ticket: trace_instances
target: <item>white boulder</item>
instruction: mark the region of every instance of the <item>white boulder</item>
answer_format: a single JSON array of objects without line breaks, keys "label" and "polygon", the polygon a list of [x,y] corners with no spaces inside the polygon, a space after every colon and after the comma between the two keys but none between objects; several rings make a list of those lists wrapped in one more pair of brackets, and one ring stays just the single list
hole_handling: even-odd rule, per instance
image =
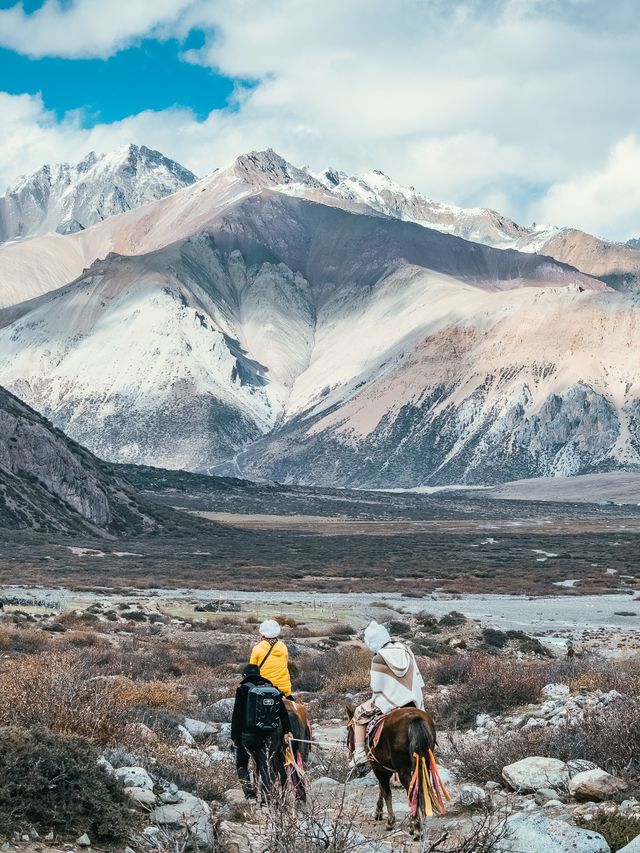
[{"label": "white boulder", "polygon": [[562,788],[568,784],[570,777],[569,771],[565,763],[557,759],[536,756],[526,758],[504,767],[502,771],[503,778],[512,790],[523,793],[534,792],[543,788],[550,788],[555,790]]},{"label": "white boulder", "polygon": [[603,836],[598,833],[576,827],[561,820],[550,819],[540,813],[530,814],[518,813],[506,819],[506,833],[497,844],[495,848],[496,853],[610,853],[609,845]]},{"label": "white boulder", "polygon": [[179,802],[174,804],[167,804],[157,807],[150,815],[157,824],[175,827],[185,830],[190,837],[206,847],[211,848],[215,846],[215,834],[211,817],[211,809],[205,801],[185,791],[179,791]]},{"label": "white boulder", "polygon": [[132,787],[153,790],[154,785],[153,781],[145,769],[141,767],[122,767],[115,769],[114,774],[117,778],[121,779],[125,788]]},{"label": "white boulder", "polygon": [[625,792],[628,786],[623,780],[608,773],[600,768],[596,768],[575,774],[569,783],[569,791],[571,795],[578,799],[601,801],[610,799]]}]

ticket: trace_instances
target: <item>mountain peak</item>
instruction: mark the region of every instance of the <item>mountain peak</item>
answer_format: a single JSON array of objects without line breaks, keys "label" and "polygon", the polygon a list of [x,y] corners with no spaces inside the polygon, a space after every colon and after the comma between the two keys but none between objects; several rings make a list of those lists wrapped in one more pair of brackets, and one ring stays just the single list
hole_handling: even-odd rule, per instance
[{"label": "mountain peak", "polygon": [[195,182],[198,178],[182,165],[166,157],[160,152],[146,147],[129,144],[105,154],[88,153],[76,164],[62,163],[51,166],[47,164],[31,174],[22,177],[0,197],[0,242],[39,235],[52,231],[70,232],[66,223],[74,222],[74,230],[84,229],[108,217],[169,195]]},{"label": "mountain peak", "polygon": [[233,162],[232,167],[236,175],[250,184],[259,186],[270,187],[291,184],[299,184],[320,189],[326,190],[326,186],[306,170],[294,166],[272,149],[268,149],[260,151],[254,151],[241,155]]}]

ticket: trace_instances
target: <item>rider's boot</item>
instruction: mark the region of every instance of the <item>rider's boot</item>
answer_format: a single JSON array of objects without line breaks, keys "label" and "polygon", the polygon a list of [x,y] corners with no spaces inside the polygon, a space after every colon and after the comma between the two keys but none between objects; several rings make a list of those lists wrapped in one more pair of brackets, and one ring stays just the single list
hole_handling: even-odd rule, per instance
[{"label": "rider's boot", "polygon": [[370,771],[370,764],[365,747],[366,725],[358,724],[354,724],[354,752],[349,764],[350,769],[359,776],[363,776]]}]

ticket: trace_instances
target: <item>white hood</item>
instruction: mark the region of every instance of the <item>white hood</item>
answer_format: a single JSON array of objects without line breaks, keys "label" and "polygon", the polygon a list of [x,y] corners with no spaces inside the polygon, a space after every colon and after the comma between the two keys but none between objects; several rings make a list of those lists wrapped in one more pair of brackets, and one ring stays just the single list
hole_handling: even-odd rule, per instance
[{"label": "white hood", "polygon": [[402,678],[408,671],[411,661],[411,657],[409,651],[404,645],[400,644],[391,643],[380,649],[378,653],[384,660],[394,674]]}]

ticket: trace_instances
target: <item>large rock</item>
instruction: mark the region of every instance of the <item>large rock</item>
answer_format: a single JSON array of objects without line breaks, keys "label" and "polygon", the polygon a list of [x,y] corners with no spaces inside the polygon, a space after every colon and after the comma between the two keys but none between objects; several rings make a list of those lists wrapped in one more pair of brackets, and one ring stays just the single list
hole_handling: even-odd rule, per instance
[{"label": "large rock", "polygon": [[623,780],[608,773],[600,768],[596,768],[575,774],[569,783],[569,793],[578,799],[589,800],[607,800],[625,792],[628,786]]},{"label": "large rock", "polygon": [[523,793],[534,792],[543,788],[551,788],[555,790],[562,788],[568,784],[570,777],[569,771],[565,763],[557,759],[536,756],[526,758],[504,767],[502,773],[503,779],[512,789]]},{"label": "large rock", "polygon": [[598,833],[576,827],[561,820],[550,819],[540,814],[520,814],[511,815],[506,821],[506,835],[498,842],[494,853],[610,853],[609,845],[603,836]]},{"label": "large rock", "polygon": [[544,698],[550,700],[567,699],[570,695],[570,689],[567,685],[560,683],[553,683],[545,685],[542,689],[541,693]]},{"label": "large rock", "polygon": [[218,727],[206,722],[189,718],[185,718],[183,725],[184,727],[193,738],[200,738],[218,734]]},{"label": "large rock", "polygon": [[154,785],[153,781],[145,769],[138,766],[132,767],[122,767],[115,770],[114,774],[117,778],[121,779],[125,788],[143,788],[149,790],[153,790]]},{"label": "large rock", "polygon": [[210,706],[208,710],[208,716],[210,720],[214,722],[229,723],[231,722],[234,703],[234,698],[226,698],[217,701]]},{"label": "large rock", "polygon": [[178,791],[179,802],[174,804],[168,804],[157,807],[150,815],[157,824],[175,827],[186,831],[187,835],[206,847],[211,848],[215,846],[215,834],[211,818],[211,809],[205,801],[185,791]]}]

